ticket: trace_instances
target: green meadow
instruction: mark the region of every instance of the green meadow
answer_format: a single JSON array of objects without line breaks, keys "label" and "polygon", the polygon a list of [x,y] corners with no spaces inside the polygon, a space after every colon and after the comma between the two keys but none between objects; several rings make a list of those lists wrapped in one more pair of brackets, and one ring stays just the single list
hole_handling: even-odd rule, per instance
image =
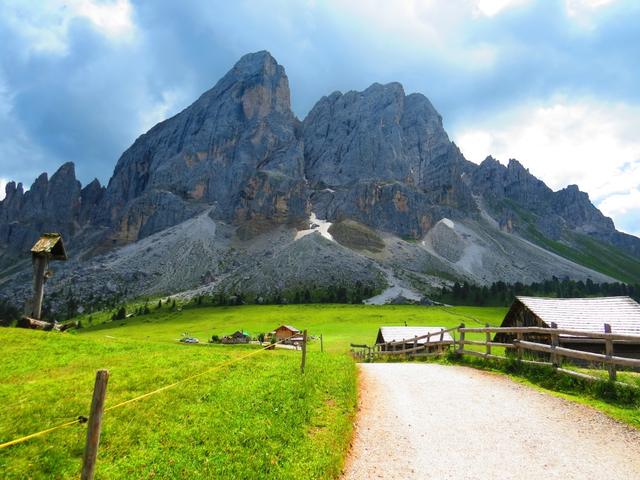
[{"label": "green meadow", "polygon": [[[149,314],[111,321],[111,312],[94,314],[80,318],[85,328],[62,333],[0,328],[0,343],[3,359],[0,369],[0,443],[63,423],[88,413],[96,369],[106,368],[110,371],[106,408],[176,382],[176,386],[105,413],[96,478],[238,478],[337,478],[349,448],[357,398],[357,369],[348,352],[350,343],[373,345],[378,328],[385,325],[473,326],[500,325],[506,308],[337,305],[267,306],[152,308]],[[85,425],[75,424],[0,451],[2,479],[78,478],[86,433]],[[254,335],[271,331],[283,323],[307,330],[311,338],[305,374],[300,373],[301,352],[290,349],[261,350],[255,345],[236,346],[205,343],[213,335],[224,336],[242,328]],[[570,381],[555,378],[547,371],[518,372],[514,378],[593,406],[621,420],[640,427],[640,411],[637,407],[603,401],[599,393],[585,394]],[[478,359],[466,362],[471,366],[495,369],[513,375],[509,368],[487,365]],[[178,343],[183,333],[199,338],[202,343],[193,345]],[[319,335],[323,335],[324,351],[320,351]],[[483,339],[485,334],[475,334],[470,339]]]},{"label": "green meadow", "polygon": [[[106,408],[198,373],[204,374],[146,398],[105,413],[96,478],[334,478],[339,475],[349,445],[356,404],[356,366],[348,354],[349,343],[373,343],[380,325],[432,325],[450,327],[464,323],[499,323],[505,309],[473,308],[431,308],[412,306],[311,305],[184,308],[180,311],[164,307],[145,315],[111,322],[110,313],[94,314],[95,326],[63,333],[34,331],[6,328],[0,330],[3,359],[0,371],[0,443],[88,414],[95,371],[103,367],[110,371]],[[86,432],[84,425],[75,424],[0,451],[0,468],[3,478],[78,478]],[[221,336],[242,328],[254,334],[271,331],[281,324],[291,324],[316,337],[322,334],[325,348],[321,354],[319,339],[310,343],[305,374],[300,373],[300,352],[281,349],[256,352],[258,347],[204,344],[214,334]],[[177,342],[183,333],[200,338],[202,344],[188,345]]]}]

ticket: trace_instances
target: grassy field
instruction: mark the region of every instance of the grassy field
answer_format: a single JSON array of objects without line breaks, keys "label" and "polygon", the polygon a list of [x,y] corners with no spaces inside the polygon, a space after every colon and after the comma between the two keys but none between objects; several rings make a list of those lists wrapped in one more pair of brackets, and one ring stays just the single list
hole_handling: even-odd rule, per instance
[{"label": "grassy field", "polygon": [[[446,309],[404,306],[293,305],[289,306],[204,307],[174,311],[168,308],[152,309],[151,314],[119,321],[106,321],[110,314],[94,315],[96,326],[62,334],[0,328],[3,357],[0,374],[0,443],[88,413],[95,370],[109,368],[108,407],[255,351],[253,346],[184,345],[177,342],[183,332],[205,340],[214,334],[223,335],[242,328],[254,334],[271,330],[283,323],[309,329],[310,335],[324,334],[325,353],[319,353],[319,341],[311,342],[306,375],[299,375],[300,352],[284,350],[264,351],[230,366],[226,366],[158,394],[106,413],[97,472],[98,478],[333,478],[339,473],[349,444],[356,399],[356,367],[347,354],[349,342],[372,343],[380,325],[431,325],[448,326],[500,321],[505,309],[467,308]],[[3,478],[76,478],[80,469],[86,427],[74,425],[0,451],[0,470]]]},{"label": "grassy field", "polygon": [[[466,307],[424,307],[407,305],[389,306],[345,305],[247,305],[238,307],[213,307],[191,308],[180,311],[173,311],[167,307],[152,309],[150,314],[117,321],[108,321],[78,332],[83,337],[102,338],[106,335],[130,339],[174,343],[182,333],[188,333],[204,342],[214,334],[221,336],[240,329],[249,331],[253,335],[270,331],[282,324],[289,324],[301,329],[307,328],[310,335],[317,336],[323,334],[326,351],[346,353],[350,343],[362,343],[373,344],[379,327],[397,325],[431,325],[449,328],[465,323],[469,326],[483,326],[487,323],[499,325],[506,312],[506,308]],[[311,351],[319,350],[319,342],[313,342],[310,347]],[[101,322],[106,318],[97,317],[96,322]],[[87,326],[87,319],[83,318],[83,324]]]},{"label": "grassy field", "polygon": [[[186,308],[182,309],[152,308],[150,314],[116,321],[109,320],[111,313],[93,314],[93,327],[63,333],[0,329],[3,358],[0,370],[0,443],[52,426],[88,413],[95,370],[107,367],[111,373],[106,407],[205,371],[205,374],[146,399],[106,412],[98,465],[97,478],[334,478],[339,474],[349,444],[356,403],[356,368],[348,353],[350,343],[373,344],[380,325],[424,325],[452,327],[464,322],[467,326],[498,325],[507,310],[503,308],[336,305],[290,305]],[[86,429],[81,425],[75,425],[0,451],[1,478],[76,478],[79,473]],[[291,324],[315,336],[324,335],[324,354],[317,339],[310,344],[306,375],[299,374],[300,352],[288,350],[263,351],[228,366],[224,363],[258,351],[256,346],[186,345],[177,342],[184,332],[204,342],[214,334],[221,336],[243,328],[254,335],[272,330],[280,324]],[[607,401],[569,381],[544,372],[511,372],[499,365],[503,372],[530,384],[594,407],[640,428],[640,411],[637,406]],[[483,339],[485,334],[475,334],[469,339]],[[486,367],[472,361],[469,365]]]}]

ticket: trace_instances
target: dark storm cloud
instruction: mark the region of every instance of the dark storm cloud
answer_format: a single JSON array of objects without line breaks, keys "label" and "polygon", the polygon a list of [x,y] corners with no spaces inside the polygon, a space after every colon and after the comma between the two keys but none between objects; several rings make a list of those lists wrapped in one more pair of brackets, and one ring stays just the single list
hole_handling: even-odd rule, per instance
[{"label": "dark storm cloud", "polygon": [[[637,47],[640,43],[640,10],[631,2],[619,2],[594,14],[592,26],[584,26],[569,17],[563,2],[538,1],[489,17],[464,14],[455,30],[436,47],[420,38],[403,37],[382,29],[371,19],[340,8],[340,2],[315,3],[295,1],[258,2],[164,1],[133,2],[134,39],[128,43],[115,41],[82,16],[72,19],[64,36],[65,52],[29,51],[31,39],[16,34],[15,26],[0,18],[0,177],[30,182],[40,170],[52,172],[62,161],[73,160],[84,184],[95,176],[106,182],[120,154],[140,133],[155,110],[160,116],[176,114],[214,84],[244,52],[268,49],[286,67],[290,80],[294,110],[302,118],[319,97],[335,90],[361,89],[373,82],[402,81],[407,91],[419,91],[428,95],[452,128],[532,98],[544,98],[559,91],[627,102],[638,102],[640,73]],[[464,52],[482,45],[490,54],[486,64],[464,64]]]}]

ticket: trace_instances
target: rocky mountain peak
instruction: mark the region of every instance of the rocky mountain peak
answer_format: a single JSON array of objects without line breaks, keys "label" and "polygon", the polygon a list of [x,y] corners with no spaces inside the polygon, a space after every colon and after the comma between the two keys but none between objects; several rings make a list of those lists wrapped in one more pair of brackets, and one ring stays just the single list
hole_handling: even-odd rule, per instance
[{"label": "rocky mountain peak", "polygon": [[282,69],[272,55],[266,50],[249,53],[241,57],[233,67],[230,72],[238,76],[250,76],[261,73],[269,76],[273,76],[278,68]]},{"label": "rocky mountain peak", "polygon": [[247,222],[261,224],[297,222],[306,216],[302,144],[296,135],[296,120],[290,108],[290,91],[285,71],[268,52],[263,51],[243,56],[216,85],[185,110],[155,127],[137,140],[120,158],[104,197],[103,215],[95,220],[114,228],[115,241],[130,242],[187,219],[203,209],[215,207],[213,215],[219,219],[240,224]]}]

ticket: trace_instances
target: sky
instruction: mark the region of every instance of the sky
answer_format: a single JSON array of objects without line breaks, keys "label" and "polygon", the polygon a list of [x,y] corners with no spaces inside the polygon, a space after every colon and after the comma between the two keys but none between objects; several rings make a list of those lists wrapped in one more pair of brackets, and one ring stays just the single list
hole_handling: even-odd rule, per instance
[{"label": "sky", "polygon": [[400,81],[407,92],[425,93],[443,117],[446,130],[468,159],[478,163],[490,154],[504,163],[514,157],[555,190],[576,183],[621,230],[640,236],[640,9],[640,2],[633,0],[285,0],[147,0],[1,0],[0,11],[0,199],[8,180],[21,181],[28,187],[41,172],[53,173],[63,162],[74,161],[79,179],[85,184],[95,177],[106,184],[121,153],[140,135],[156,123],[179,112],[210,87],[245,53],[267,49],[287,69],[294,112],[302,119],[319,98],[334,91],[362,90],[374,82]]}]

